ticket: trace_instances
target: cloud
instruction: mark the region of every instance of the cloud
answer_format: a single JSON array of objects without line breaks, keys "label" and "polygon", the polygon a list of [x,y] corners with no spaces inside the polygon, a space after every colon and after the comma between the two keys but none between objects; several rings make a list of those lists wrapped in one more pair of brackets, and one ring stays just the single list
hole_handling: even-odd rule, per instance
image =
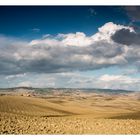
[{"label": "cloud", "polygon": [[[55,87],[55,83],[53,82],[49,82],[45,84],[41,82],[40,84],[39,81],[34,83],[30,81],[24,81],[22,82],[21,82],[14,86],[15,87],[29,87],[42,88],[51,87],[51,88]],[[13,87],[13,86],[12,85],[12,87]]]},{"label": "cloud", "polygon": [[19,78],[26,76],[26,73],[21,74],[11,75],[9,75],[4,78],[7,79]]},{"label": "cloud", "polygon": [[100,76],[98,80],[98,86],[105,88],[114,89],[119,89],[134,90],[138,90],[136,91],[140,90],[140,86],[139,88],[140,83],[140,79],[138,78],[134,78],[129,76],[119,75],[110,75],[107,74]]},{"label": "cloud", "polygon": [[139,88],[140,82],[140,78],[138,77],[132,77],[131,75],[117,74],[101,74],[97,76],[97,75],[93,73],[92,75],[87,72],[63,72],[61,73],[55,73],[39,74],[27,73],[25,76],[21,77],[15,77],[7,79],[3,76],[4,77],[0,76],[1,79],[0,84],[0,85],[5,83],[6,87],[8,86],[11,87],[24,86],[29,87],[37,87],[42,88],[46,87],[63,88],[61,87],[68,88],[99,88],[106,89],[104,88],[115,89],[122,89],[131,90],[140,91],[140,86]]},{"label": "cloud", "polygon": [[89,76],[81,74],[77,74],[76,76],[76,72],[74,76],[74,74],[72,74],[70,79],[68,79],[68,82],[65,82],[69,84],[69,86],[73,87],[77,87],[81,88],[85,87],[86,88],[94,88],[111,89],[120,89],[131,90],[135,90],[139,91],[140,89],[139,85],[140,83],[140,78],[134,78],[129,76],[119,75],[113,75],[105,74],[98,76]]},{"label": "cloud", "polygon": [[128,29],[124,29],[123,27],[123,29],[116,31],[114,35],[112,35],[112,38],[115,42],[126,45],[132,45],[137,44],[135,45],[140,45],[140,41],[139,37],[140,39],[140,34],[130,30]]},{"label": "cloud", "polygon": [[32,31],[35,32],[40,32],[40,29],[38,28],[33,28]]},{"label": "cloud", "polygon": [[117,43],[121,44],[125,46],[124,49],[125,47],[125,53],[124,55],[125,59],[130,63],[128,64],[132,64],[135,65],[138,69],[139,71],[140,69],[140,46],[139,48],[140,42],[140,33],[135,32],[137,31],[132,31],[128,29],[123,29],[116,31],[115,34],[113,34],[111,38],[113,38],[111,39]]},{"label": "cloud", "polygon": [[138,6],[126,6],[125,9],[126,10],[129,17],[134,21],[140,21],[140,13],[139,15],[140,11],[140,7]]},{"label": "cloud", "polygon": [[64,34],[58,34],[58,38],[62,39],[62,44],[66,45],[67,46],[77,46],[78,47],[87,46],[91,45],[93,41],[91,37],[87,37],[84,33],[80,32],[76,32],[74,35],[74,33]]},{"label": "cloud", "polygon": [[96,9],[90,8],[88,10],[90,14],[90,16],[98,15],[96,14],[98,13],[94,10]]},{"label": "cloud", "polygon": [[110,75],[106,74],[102,76],[99,78],[99,80],[107,82],[117,82],[122,83],[120,82],[125,83],[129,83],[127,84],[131,83],[129,84],[134,83],[140,82],[140,79],[128,77],[129,76],[119,75]]},{"label": "cloud", "polygon": [[28,81],[25,81],[20,83],[16,86],[19,87],[31,87],[32,83]]},{"label": "cloud", "polygon": [[139,47],[135,45],[129,45],[122,43],[117,39],[117,41],[112,37],[121,30],[129,30],[130,33],[135,32],[133,28],[128,26],[119,25],[109,22],[99,28],[97,33],[93,34],[92,36],[88,36],[84,33],[80,32],[65,34],[59,34],[56,36],[52,36],[48,35],[40,39],[32,40],[28,42],[22,40],[16,39],[11,39],[7,37],[0,37],[0,75],[14,75],[26,73],[35,73],[39,74],[46,73],[58,73],[76,71],[83,71],[99,69],[112,66],[136,65],[140,66],[139,58],[140,58],[138,50],[139,50]]},{"label": "cloud", "polygon": [[124,75],[128,75],[137,74],[138,72],[138,70],[134,68],[133,69],[129,68],[131,69],[126,69],[121,73]]}]

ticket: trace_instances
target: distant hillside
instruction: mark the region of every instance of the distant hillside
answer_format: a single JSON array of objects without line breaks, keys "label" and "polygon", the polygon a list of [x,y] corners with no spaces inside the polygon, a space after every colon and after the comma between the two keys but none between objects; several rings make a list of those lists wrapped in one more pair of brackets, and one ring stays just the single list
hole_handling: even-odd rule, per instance
[{"label": "distant hillside", "polygon": [[6,92],[10,91],[8,92],[20,91],[20,92],[24,91],[32,93],[33,92],[41,94],[52,93],[53,93],[57,91],[63,93],[76,93],[74,92],[78,93],[82,92],[83,93],[105,93],[114,94],[127,93],[131,93],[135,91],[122,90],[120,89],[117,90],[116,88],[116,90],[112,89],[98,89],[94,88],[96,89],[92,88],[94,89],[90,88],[41,88],[25,87],[14,87],[12,88],[0,88],[0,91]]}]

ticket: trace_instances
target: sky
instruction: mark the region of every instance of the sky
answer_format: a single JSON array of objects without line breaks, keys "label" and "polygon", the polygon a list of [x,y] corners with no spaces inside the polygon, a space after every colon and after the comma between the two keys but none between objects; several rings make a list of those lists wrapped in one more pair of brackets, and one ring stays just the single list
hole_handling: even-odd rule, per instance
[{"label": "sky", "polygon": [[140,7],[130,6],[131,7],[125,6],[0,6],[0,88],[19,87],[35,87],[44,88],[48,87],[61,88],[90,88],[113,89],[119,89],[140,91],[140,15]]}]

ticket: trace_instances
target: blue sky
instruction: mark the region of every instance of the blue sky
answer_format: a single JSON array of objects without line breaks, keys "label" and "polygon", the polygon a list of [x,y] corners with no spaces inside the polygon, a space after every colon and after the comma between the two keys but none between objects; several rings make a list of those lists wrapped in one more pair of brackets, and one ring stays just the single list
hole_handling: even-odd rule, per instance
[{"label": "blue sky", "polygon": [[[124,11],[125,10],[121,7],[114,7],[108,6],[110,7],[90,6],[78,6],[80,7],[74,6],[48,6],[50,7],[42,6],[35,6],[29,7],[31,6],[23,7],[25,6],[19,7],[10,6],[8,7],[1,7],[0,10],[0,18],[2,22],[0,24],[0,28],[1,34],[5,34],[10,36],[21,37],[25,37],[25,39],[33,38],[41,36],[44,34],[48,34],[55,35],[59,33],[66,33],[75,32],[80,31],[78,32],[83,32],[88,35],[92,35],[93,33],[97,32],[98,27],[99,27],[106,23],[111,21],[118,24],[127,24],[131,21],[130,20]],[[32,32],[32,29],[40,29],[40,32]]]},{"label": "blue sky", "polygon": [[139,72],[140,68],[140,59],[139,48],[140,43],[138,39],[140,36],[139,30],[140,18],[137,14],[140,9],[139,7],[101,6],[0,6],[0,13],[0,56],[1,59],[0,64],[0,87],[30,86],[35,87],[63,87],[98,88],[124,89],[129,90],[140,90],[140,76]]}]

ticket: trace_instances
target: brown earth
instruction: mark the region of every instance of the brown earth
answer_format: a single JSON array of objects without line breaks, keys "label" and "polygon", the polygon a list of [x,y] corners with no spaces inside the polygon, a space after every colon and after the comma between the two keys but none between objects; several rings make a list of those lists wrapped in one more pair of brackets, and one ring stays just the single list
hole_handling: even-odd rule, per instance
[{"label": "brown earth", "polygon": [[97,94],[87,95],[83,95],[71,96],[58,96],[42,98],[30,97],[5,95],[0,97],[0,133],[3,134],[140,134],[140,101],[138,97],[133,95],[99,95]]}]

